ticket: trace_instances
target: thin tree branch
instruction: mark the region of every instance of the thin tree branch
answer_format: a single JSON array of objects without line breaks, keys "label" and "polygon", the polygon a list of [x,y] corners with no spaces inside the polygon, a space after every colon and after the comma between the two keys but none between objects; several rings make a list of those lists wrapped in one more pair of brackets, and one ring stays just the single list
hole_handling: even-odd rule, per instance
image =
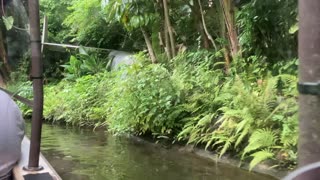
[{"label": "thin tree branch", "polygon": [[198,0],[198,3],[200,8],[200,12],[202,20],[203,27],[206,34],[206,35],[211,42],[213,46],[215,49],[216,51],[217,49],[217,47],[212,37],[208,31],[208,29],[207,29],[204,16],[203,11],[202,5],[200,0]]},{"label": "thin tree branch", "polygon": [[152,46],[150,39],[147,33],[143,27],[140,28],[143,34],[148,50],[152,63],[157,63],[157,60],[153,49]]},{"label": "thin tree branch", "polygon": [[175,45],[175,41],[173,33],[173,31],[169,17],[169,10],[167,0],[163,0],[164,13],[165,17],[166,26],[168,30],[170,41],[171,47],[171,51],[173,58],[176,54]]}]

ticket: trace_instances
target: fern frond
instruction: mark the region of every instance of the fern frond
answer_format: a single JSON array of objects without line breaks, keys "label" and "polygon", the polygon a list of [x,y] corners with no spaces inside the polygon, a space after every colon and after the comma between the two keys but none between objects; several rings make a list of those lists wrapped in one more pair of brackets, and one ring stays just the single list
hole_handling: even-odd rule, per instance
[{"label": "fern frond", "polygon": [[266,84],[264,89],[263,90],[263,94],[262,96],[264,104],[268,104],[266,103],[270,102],[270,99],[274,98],[274,94],[275,94],[277,90],[277,86],[278,78],[268,78],[268,80],[266,80]]},{"label": "fern frond", "polygon": [[239,116],[243,118],[242,121],[237,124],[236,130],[236,134],[237,134],[248,126],[252,126],[251,125],[254,120],[247,108],[246,108],[240,113],[243,115]]},{"label": "fern frond", "polygon": [[200,119],[196,126],[197,127],[202,127],[207,125],[210,124],[214,116],[214,114],[209,114]]},{"label": "fern frond", "polygon": [[219,157],[221,158],[231,146],[232,144],[233,142],[234,144],[235,138],[236,137],[232,137],[228,138],[224,145],[222,149],[219,153],[220,154]]},{"label": "fern frond", "polygon": [[178,140],[182,140],[183,139],[191,133],[194,127],[192,126],[188,126],[190,127],[185,127],[184,126],[183,131],[180,132],[177,137],[178,137]]},{"label": "fern frond", "polygon": [[210,139],[206,144],[205,149],[207,150],[209,146],[213,143],[214,139],[215,140],[219,138],[215,136],[215,133],[212,133],[212,135]]},{"label": "fern frond", "polygon": [[250,171],[258,164],[265,160],[269,159],[274,157],[274,153],[269,150],[265,149],[266,150],[259,151],[250,155],[250,156],[254,157],[253,158],[250,163],[249,168]]},{"label": "fern frond", "polygon": [[275,141],[276,142],[278,137],[277,136],[272,130],[264,129],[258,129],[252,134],[249,140],[249,143],[244,150],[242,157],[243,158],[246,154],[255,150],[260,149],[266,147],[271,147],[275,145]]},{"label": "fern frond", "polygon": [[195,130],[191,132],[190,137],[187,144],[190,144],[195,142],[198,141],[200,130],[201,129],[195,129]]},{"label": "fern frond", "polygon": [[281,138],[281,143],[286,147],[292,146],[296,146],[298,141],[298,119],[297,114],[287,119],[283,125],[283,129],[282,130],[280,140]]},{"label": "fern frond", "polygon": [[236,144],[235,142],[235,147],[237,147],[249,133],[250,131],[251,126],[249,125],[250,126],[246,126],[243,130],[240,135],[237,139]]},{"label": "fern frond", "polygon": [[298,79],[296,75],[284,74],[283,74],[276,77],[281,78],[282,81],[287,84],[293,84],[295,85],[297,83]]},{"label": "fern frond", "polygon": [[[211,141],[210,143],[208,142],[206,146],[209,147],[211,145],[212,146],[211,147],[215,147],[216,145],[225,143],[228,139],[228,136],[224,134],[220,134],[214,133],[212,135]],[[212,145],[210,144],[213,142],[213,140],[218,140],[216,141],[212,144]]]}]

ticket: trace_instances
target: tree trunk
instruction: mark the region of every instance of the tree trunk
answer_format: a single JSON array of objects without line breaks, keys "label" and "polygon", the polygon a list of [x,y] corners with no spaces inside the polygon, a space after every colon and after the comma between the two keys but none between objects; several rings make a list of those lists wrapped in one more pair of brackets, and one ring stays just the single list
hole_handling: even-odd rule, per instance
[{"label": "tree trunk", "polygon": [[[299,79],[300,83],[318,83],[320,75],[320,51],[319,53],[320,45],[320,25],[318,19],[320,15],[320,1],[316,0],[299,0],[299,57],[300,61],[299,66]],[[302,167],[312,163],[319,162],[320,160],[320,116],[319,112],[320,102],[320,95],[313,95],[304,93],[299,95],[299,125],[300,131],[298,149],[298,163],[299,167]],[[314,180],[319,179],[320,170],[318,168],[311,171],[296,179],[303,180]]]},{"label": "tree trunk", "polygon": [[225,73],[228,74],[229,74],[230,70],[230,63],[231,61],[230,60],[229,51],[227,46],[225,46],[223,50],[224,57],[225,61]]},{"label": "tree trunk", "polygon": [[150,38],[147,33],[144,29],[145,28],[141,28],[141,30],[143,34],[148,50],[148,52],[150,56],[152,63],[157,63],[157,60],[152,46]]},{"label": "tree trunk", "polygon": [[227,28],[229,42],[230,44],[231,56],[234,58],[238,55],[240,47],[239,44],[238,37],[236,29],[235,21],[234,16],[234,6],[231,0],[220,0],[220,3],[222,11],[224,17],[224,21]]},{"label": "tree trunk", "polygon": [[[225,20],[224,15],[222,8],[218,8],[220,6],[217,6],[218,11],[219,11],[220,27],[221,27],[220,29],[220,33],[221,37],[226,38],[224,39],[228,39],[226,28]],[[230,69],[230,51],[228,45],[223,45],[224,49],[223,51],[224,55],[225,63],[225,70],[227,74],[229,73]],[[217,4],[219,3],[218,1]],[[230,42],[229,43],[230,45]]]},{"label": "tree trunk", "polygon": [[10,73],[11,72],[11,68],[9,64],[6,51],[4,38],[2,30],[0,30],[0,58],[2,59],[4,67],[5,67],[7,73]]},{"label": "tree trunk", "polygon": [[[152,46],[154,50],[154,52],[157,58],[157,55],[162,53],[163,52],[162,50],[163,44],[161,36],[159,36],[162,30],[162,23],[161,21],[158,23],[154,23],[152,27],[151,40]],[[160,5],[159,1],[153,1],[154,9],[155,12],[159,13],[161,8],[161,3]]]},{"label": "tree trunk", "polygon": [[168,59],[170,59],[172,58],[171,51],[170,41],[167,27],[166,26],[166,21],[165,17],[164,12],[163,0],[157,0],[157,3],[159,7],[158,13],[160,14],[161,20],[161,27],[162,27],[160,32],[159,33],[160,44],[163,48],[166,54]]},{"label": "tree trunk", "polygon": [[160,27],[159,25],[155,25],[152,27],[151,40],[152,48],[153,48],[155,55],[163,53],[162,52],[161,45],[161,41],[162,41],[159,37],[158,35],[161,30],[160,31]]},{"label": "tree trunk", "polygon": [[[226,39],[229,43],[226,28],[225,20],[222,8],[221,2],[219,1],[215,1],[215,6],[217,11],[217,15],[219,18],[220,27],[219,32],[220,37]],[[227,75],[230,71],[230,63],[231,65],[230,56],[230,52],[228,44],[224,43],[225,44],[222,44],[224,58],[225,60],[225,71]]]},{"label": "tree trunk", "polygon": [[[215,49],[216,51],[217,49],[217,47],[211,35],[208,31],[208,30],[206,26],[204,15],[204,13],[201,2],[202,1],[198,0],[198,4],[200,9],[200,11],[202,22],[202,26],[207,37],[210,41]],[[196,2],[193,3],[197,4]]]},{"label": "tree trunk", "polygon": [[171,50],[172,57],[176,56],[176,51],[175,46],[176,48],[175,42],[175,38],[173,33],[173,29],[171,25],[171,23],[169,17],[169,9],[168,5],[167,0],[163,0],[163,5],[165,20],[166,27],[169,35]]},{"label": "tree trunk", "polygon": [[202,24],[203,23],[199,24],[199,31],[203,40],[203,46],[205,49],[209,49],[210,47],[209,39],[208,38],[204,31]]},{"label": "tree trunk", "polygon": [[200,8],[198,3],[197,0],[193,0],[193,7],[190,3],[189,5],[192,11],[194,17],[195,23],[196,28],[197,30],[200,34],[203,41],[203,46],[205,49],[209,49],[210,47],[209,40],[204,30],[203,24],[202,23],[202,19],[200,11]]},{"label": "tree trunk", "polygon": [[5,86],[5,82],[0,72],[0,87],[4,88]]},{"label": "tree trunk", "polygon": [[170,59],[172,58],[172,54],[170,40],[168,30],[166,23],[165,24],[164,32],[165,40],[165,50],[167,54],[169,60]]},{"label": "tree trunk", "polygon": [[0,66],[0,75],[2,79],[2,80],[5,84],[8,80],[9,82],[10,77],[9,74],[4,66],[2,66],[4,65]]}]

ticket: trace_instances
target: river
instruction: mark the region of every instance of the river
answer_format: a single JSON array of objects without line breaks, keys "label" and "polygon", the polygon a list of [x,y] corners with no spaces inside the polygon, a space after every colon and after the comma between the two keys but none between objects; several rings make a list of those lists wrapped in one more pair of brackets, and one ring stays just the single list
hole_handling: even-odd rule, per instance
[{"label": "river", "polygon": [[[98,131],[94,132],[88,129],[66,128],[60,126],[44,124],[42,136],[42,147],[41,151],[58,173],[64,180],[272,180],[273,178],[253,173],[237,168],[222,164],[218,164],[210,160],[201,158],[191,153],[182,152],[175,148],[167,148],[140,140],[137,138],[132,138],[121,136],[114,136],[103,131]],[[27,134],[30,134],[30,124],[27,122]]]}]

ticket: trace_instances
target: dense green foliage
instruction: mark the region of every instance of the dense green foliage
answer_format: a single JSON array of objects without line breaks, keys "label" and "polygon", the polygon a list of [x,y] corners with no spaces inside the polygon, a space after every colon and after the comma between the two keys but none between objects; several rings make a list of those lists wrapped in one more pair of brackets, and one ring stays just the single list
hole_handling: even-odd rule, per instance
[{"label": "dense green foliage", "polygon": [[[116,133],[130,133],[170,139],[204,147],[223,155],[230,154],[250,163],[250,168],[265,160],[276,159],[276,164],[287,167],[295,164],[297,149],[298,124],[297,117],[297,93],[295,89],[297,78],[296,40],[297,2],[288,0],[271,0],[265,1],[247,0],[235,5],[231,0],[221,1],[151,1],[142,0],[126,1],[75,0],[58,3],[53,0],[42,0],[42,12],[49,16],[49,28],[51,40],[61,42],[78,44],[106,48],[127,49],[131,51],[141,51],[135,58],[135,63],[130,66],[122,66],[118,71],[110,71],[110,59],[82,51],[78,54],[71,53],[65,60],[53,59],[53,68],[64,69],[64,79],[55,84],[48,84],[45,88],[45,100],[44,115],[47,120],[78,126],[105,127]],[[154,53],[156,61],[152,60]]]},{"label": "dense green foliage", "polygon": [[288,0],[270,0],[258,2],[253,1],[241,7],[241,9],[237,16],[240,31],[239,40],[245,54],[262,55],[269,58],[269,61],[279,61],[279,59],[285,59],[297,56],[297,49],[296,51],[297,44],[296,37],[297,39],[296,33],[290,33],[289,29],[297,23],[297,2]]},{"label": "dense green foliage", "polygon": [[226,153],[237,155],[243,160],[252,159],[251,167],[266,159],[278,159],[279,165],[289,165],[294,163],[296,156],[297,134],[297,111],[295,85],[297,79],[294,75],[286,74],[279,74],[273,77],[270,72],[260,74],[262,79],[257,80],[255,74],[251,72],[250,68],[239,71],[240,67],[233,67],[234,72],[226,76],[221,69],[219,61],[221,53],[212,53],[205,51],[194,53],[188,53],[177,56],[171,64],[150,64],[147,58],[141,54],[137,56],[138,61],[134,65],[122,67],[120,71],[105,72],[83,76],[74,80],[64,80],[55,85],[50,85],[45,88],[45,103],[44,114],[46,119],[61,123],[65,123],[78,126],[90,126],[95,127],[108,126],[110,131],[118,133],[128,132],[140,135],[149,134],[155,137],[168,137],[196,145],[205,145],[207,149],[214,150],[222,156]]}]

